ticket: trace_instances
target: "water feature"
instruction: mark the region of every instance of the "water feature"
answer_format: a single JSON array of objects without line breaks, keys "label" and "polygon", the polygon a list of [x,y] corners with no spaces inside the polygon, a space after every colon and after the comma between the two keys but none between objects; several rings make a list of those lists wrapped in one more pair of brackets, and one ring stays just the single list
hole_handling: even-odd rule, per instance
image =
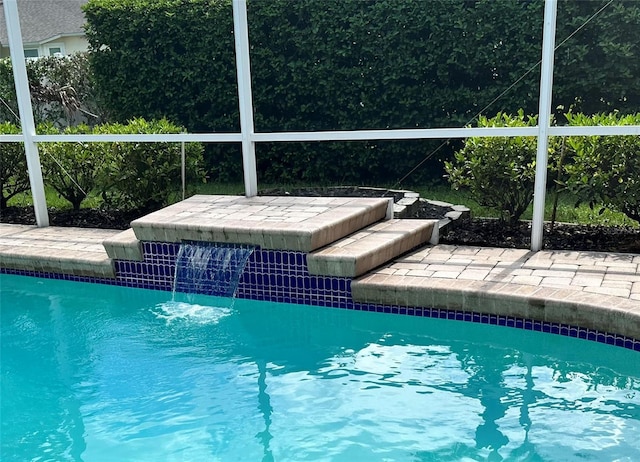
[{"label": "water feature", "polygon": [[173,293],[180,292],[193,293],[233,298],[243,270],[249,257],[254,250],[254,246],[186,241],[181,244],[177,257]]}]

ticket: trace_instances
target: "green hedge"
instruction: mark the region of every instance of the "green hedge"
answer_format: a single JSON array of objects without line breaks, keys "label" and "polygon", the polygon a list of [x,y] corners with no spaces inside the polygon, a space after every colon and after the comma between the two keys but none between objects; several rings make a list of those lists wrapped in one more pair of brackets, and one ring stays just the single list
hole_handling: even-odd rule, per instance
[{"label": "green hedge", "polygon": [[[631,219],[640,222],[640,136],[572,136],[561,138],[549,138],[548,182],[556,181],[560,188],[573,194],[581,202],[589,203],[591,207],[607,208],[623,213]],[[465,140],[463,148],[456,152],[452,161],[445,164],[448,179],[454,189],[467,189],[472,198],[481,205],[493,208],[509,223],[515,224],[533,200],[537,141],[535,137],[473,137]],[[640,125],[640,113],[625,115],[616,112],[591,115],[569,112],[563,116],[570,126],[593,126]],[[526,117],[521,110],[516,116],[501,113],[491,119],[480,117],[477,127],[520,127],[536,125],[536,118]]]},{"label": "green hedge", "polygon": [[[465,140],[463,148],[455,153],[453,161],[444,163],[449,181],[454,189],[468,189],[471,196],[481,205],[495,209],[505,221],[511,225],[515,225],[533,200],[535,179],[537,142],[536,137],[472,137]],[[480,117],[477,127],[519,127],[536,126],[537,118],[524,115],[521,110],[516,117],[502,113],[491,119]],[[555,140],[551,140],[549,149],[550,157],[549,165],[554,165],[553,159],[556,151]]]},{"label": "green hedge", "polygon": [[[115,142],[101,144],[105,154],[105,160],[100,171],[100,176],[103,199],[110,205],[120,208],[145,209],[156,209],[178,198],[181,190],[181,144],[165,142],[153,143],[136,143]],[[184,132],[183,128],[164,119],[147,121],[138,117],[125,124],[104,124],[94,128],[94,134],[167,134]],[[205,178],[203,167],[203,147],[201,143],[185,143],[185,153],[187,184],[193,185],[204,182]]]},{"label": "green hedge", "polygon": [[[248,4],[256,126],[257,131],[367,129],[462,126],[538,62],[541,52],[543,0],[432,0],[428,2],[405,0],[254,0]],[[96,79],[101,98],[117,121],[138,117],[167,117],[194,131],[238,131],[238,106],[234,61],[232,8],[229,0],[90,0],[85,9]],[[640,96],[632,91],[640,85],[640,60],[630,58],[640,46],[640,4],[632,1],[619,1],[588,24],[557,57],[555,105],[576,105],[577,110],[607,110],[612,105],[626,111],[640,108]],[[403,176],[440,143],[431,141],[385,142],[260,144],[258,148],[259,181],[391,182]],[[512,112],[524,107],[526,113],[537,112],[538,69],[519,81],[487,113]],[[238,145],[216,145],[209,150],[208,167],[215,177],[231,179],[241,174]],[[591,2],[559,2],[558,37],[563,39],[601,6]],[[442,174],[440,158],[448,152],[444,150],[411,177],[414,182]]]},{"label": "green hedge", "polygon": [[[90,193],[98,191],[101,185],[99,178],[108,156],[102,148],[102,143],[72,142],[52,142],[50,143],[40,143],[39,148],[44,180],[47,185],[53,187],[59,195],[69,201],[75,210],[80,209],[82,203]],[[89,126],[82,124],[77,126],[65,128],[61,133],[66,134],[90,134],[94,131]],[[50,125],[44,126],[38,126],[38,132],[44,134],[57,134],[61,132]]]}]

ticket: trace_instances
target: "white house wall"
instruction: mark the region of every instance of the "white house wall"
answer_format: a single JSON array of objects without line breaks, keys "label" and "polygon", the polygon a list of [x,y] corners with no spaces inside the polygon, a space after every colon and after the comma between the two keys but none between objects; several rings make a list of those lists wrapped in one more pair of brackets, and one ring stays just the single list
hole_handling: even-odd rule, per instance
[{"label": "white house wall", "polygon": [[[62,49],[62,55],[69,55],[78,52],[84,52],[88,51],[89,44],[84,36],[67,36],[65,37],[56,37],[39,44],[32,44],[24,43],[24,49],[38,49],[38,56],[50,56],[49,48],[58,47]],[[0,58],[10,57],[9,48],[4,46],[0,47]]]}]

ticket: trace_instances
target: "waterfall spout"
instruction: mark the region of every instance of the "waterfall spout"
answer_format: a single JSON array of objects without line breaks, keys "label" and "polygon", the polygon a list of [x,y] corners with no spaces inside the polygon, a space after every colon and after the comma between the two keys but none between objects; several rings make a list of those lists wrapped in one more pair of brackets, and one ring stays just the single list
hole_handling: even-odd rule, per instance
[{"label": "waterfall spout", "polygon": [[254,246],[199,242],[182,242],[177,256],[173,292],[179,292],[194,293],[227,297],[234,297],[244,268],[249,257],[254,250]]}]

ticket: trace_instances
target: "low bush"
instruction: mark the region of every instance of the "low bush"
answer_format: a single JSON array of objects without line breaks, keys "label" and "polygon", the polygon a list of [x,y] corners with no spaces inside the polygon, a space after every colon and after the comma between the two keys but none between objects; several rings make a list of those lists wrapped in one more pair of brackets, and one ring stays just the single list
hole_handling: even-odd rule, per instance
[{"label": "low bush", "polygon": [[[80,209],[82,203],[92,191],[96,190],[99,185],[98,178],[105,160],[105,155],[102,147],[103,143],[73,142],[52,142],[41,144],[41,161],[45,183],[53,187],[58,194],[72,204],[74,210]],[[85,124],[66,128],[61,132],[65,134],[90,134],[93,130]],[[40,126],[39,133],[52,133],[58,131],[50,126],[44,127]]]},{"label": "low bush", "polygon": [[[106,142],[48,142],[39,144],[43,176],[46,185],[51,187],[77,210],[88,196],[100,196],[108,208],[147,210],[166,205],[178,196],[182,187],[181,154],[181,144],[176,142],[146,143]],[[136,119],[124,124],[104,124],[93,127],[82,125],[66,128],[61,132],[51,124],[38,125],[38,134],[167,134],[183,132],[183,128],[166,120],[147,121],[143,119]],[[30,188],[25,155],[22,143],[0,143],[2,186],[2,207],[6,206],[10,198]],[[187,184],[194,185],[205,180],[203,165],[203,146],[199,143],[187,143],[185,147]],[[0,133],[20,133],[19,127],[9,124],[0,124]]]},{"label": "low bush", "polygon": [[[30,186],[26,157],[23,143],[20,142],[12,143],[0,143],[0,181],[2,192],[0,199],[0,208],[4,209],[7,205],[8,200],[16,195],[29,190]],[[8,122],[0,123],[0,134],[21,134],[21,129],[16,125]]]},{"label": "low bush", "polygon": [[[537,144],[535,137],[473,137],[465,140],[463,148],[454,154],[454,161],[444,163],[448,179],[454,189],[468,189],[473,199],[481,205],[495,209],[505,221],[512,225],[518,221],[533,199],[535,178],[535,163]],[[493,118],[479,117],[477,127],[517,127],[536,126],[537,117],[525,116],[522,110],[516,116],[500,113]],[[550,143],[550,154],[555,152],[554,145]]]},{"label": "low bush", "polygon": [[[106,203],[119,208],[136,209],[153,209],[167,204],[181,192],[181,144],[164,142],[156,143],[135,143],[115,142],[106,144],[104,148],[104,160],[100,167],[101,194]],[[129,134],[168,134],[184,132],[183,128],[164,119],[149,121],[139,118],[130,121],[126,124],[106,124],[94,127],[94,133]],[[189,183],[204,182],[203,157],[203,146],[199,143],[187,143],[185,147],[186,165],[186,175]]]},{"label": "low bush", "polygon": [[[589,203],[592,208],[597,204],[624,213],[627,217],[640,222],[640,136],[572,136],[565,139],[571,158],[564,168],[566,175],[566,188],[578,197],[580,201]],[[640,114],[624,115],[615,112],[607,114],[588,115],[571,113],[565,114],[570,125],[606,126],[617,125],[640,125]]]}]

